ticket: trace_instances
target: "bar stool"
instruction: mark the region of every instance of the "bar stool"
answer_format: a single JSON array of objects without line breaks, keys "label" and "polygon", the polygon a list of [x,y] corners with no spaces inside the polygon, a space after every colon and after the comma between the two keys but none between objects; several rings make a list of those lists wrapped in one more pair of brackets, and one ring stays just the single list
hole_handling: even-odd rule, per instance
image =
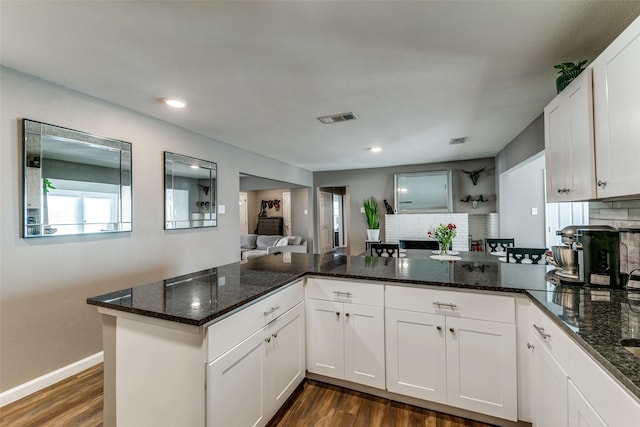
[{"label": "bar stool", "polygon": [[548,250],[545,248],[522,248],[508,247],[506,251],[507,253],[507,263],[511,262],[511,259],[515,259],[515,263],[521,264],[524,259],[529,259],[532,264],[546,264],[545,253]]},{"label": "bar stool", "polygon": [[515,246],[515,238],[487,238],[485,243],[487,252],[506,252],[507,248]]},{"label": "bar stool", "polygon": [[394,257],[400,257],[400,253],[399,244],[391,244],[375,243],[371,243],[370,248],[370,252],[372,256],[376,256],[381,257],[381,256]]}]

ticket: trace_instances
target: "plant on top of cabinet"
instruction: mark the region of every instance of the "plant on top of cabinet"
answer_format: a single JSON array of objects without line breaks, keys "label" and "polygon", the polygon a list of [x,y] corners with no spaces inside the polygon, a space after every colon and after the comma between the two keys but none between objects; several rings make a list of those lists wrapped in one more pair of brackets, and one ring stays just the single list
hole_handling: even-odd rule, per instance
[{"label": "plant on top of cabinet", "polygon": [[559,63],[553,67],[559,70],[560,76],[556,79],[556,83],[557,93],[559,93],[567,86],[585,69],[584,67],[588,60],[583,60],[576,63],[571,62]]}]

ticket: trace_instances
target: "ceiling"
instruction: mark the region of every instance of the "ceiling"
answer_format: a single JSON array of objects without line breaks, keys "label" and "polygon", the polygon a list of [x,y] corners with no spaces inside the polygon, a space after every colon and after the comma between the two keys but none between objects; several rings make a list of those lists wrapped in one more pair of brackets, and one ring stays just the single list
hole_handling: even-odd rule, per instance
[{"label": "ceiling", "polygon": [[[363,168],[471,159],[494,156],[531,122],[555,94],[553,64],[595,58],[640,12],[640,1],[334,1],[117,2],[1,1],[0,6],[0,64],[160,119],[229,144],[314,171]],[[358,120],[322,125],[315,117],[347,112],[354,112]],[[174,95],[189,102],[186,109],[172,111],[159,100]],[[469,137],[464,145],[449,145],[450,138]],[[379,154],[367,150],[375,145],[383,149]]]}]

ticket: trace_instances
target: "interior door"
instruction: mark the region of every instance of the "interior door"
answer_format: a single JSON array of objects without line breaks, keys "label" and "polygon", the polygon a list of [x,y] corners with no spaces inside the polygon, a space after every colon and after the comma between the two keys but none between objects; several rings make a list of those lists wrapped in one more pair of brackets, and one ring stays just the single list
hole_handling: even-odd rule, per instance
[{"label": "interior door", "polygon": [[285,236],[291,236],[292,231],[291,230],[291,192],[282,192],[282,199],[283,202],[282,207],[283,211],[284,233]]},{"label": "interior door", "polygon": [[319,191],[319,201],[318,205],[319,213],[318,217],[319,219],[319,253],[325,253],[333,250],[333,239],[334,233],[332,224],[333,218],[333,198],[331,193]]},{"label": "interior door", "polygon": [[239,193],[240,225],[240,232],[242,236],[248,234],[248,216],[247,197],[247,193],[241,192]]}]

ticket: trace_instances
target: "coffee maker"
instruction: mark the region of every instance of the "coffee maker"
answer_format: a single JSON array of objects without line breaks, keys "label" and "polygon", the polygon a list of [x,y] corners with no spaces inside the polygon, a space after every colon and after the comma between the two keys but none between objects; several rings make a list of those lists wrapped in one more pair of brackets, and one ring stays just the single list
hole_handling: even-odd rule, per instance
[{"label": "coffee maker", "polygon": [[620,240],[618,231],[610,227],[600,228],[578,229],[574,246],[578,253],[579,278],[585,285],[604,286],[608,286],[615,287],[620,285]]}]

